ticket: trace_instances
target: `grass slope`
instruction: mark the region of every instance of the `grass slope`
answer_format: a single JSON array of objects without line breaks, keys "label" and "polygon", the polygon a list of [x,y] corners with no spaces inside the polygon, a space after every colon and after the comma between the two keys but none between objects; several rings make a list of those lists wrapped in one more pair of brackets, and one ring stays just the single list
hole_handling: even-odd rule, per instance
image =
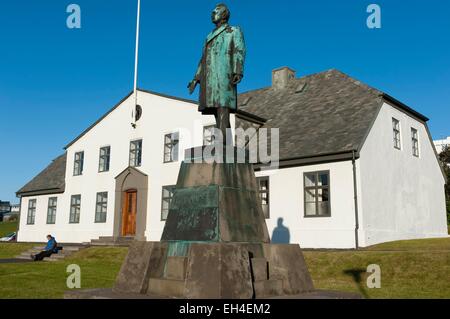
[{"label": "grass slope", "polygon": [[[450,272],[450,251],[443,253],[438,251],[426,252],[403,251],[389,252],[366,251],[356,252],[347,252],[305,252],[305,257],[316,288],[347,291],[360,293],[367,298],[450,298],[449,276]],[[368,289],[366,283],[368,274],[366,270],[369,264],[378,264],[381,269],[381,289]]]},{"label": "grass slope", "polygon": [[[73,255],[62,261],[54,262],[43,262],[16,264],[0,264],[0,298],[62,298],[65,291],[68,289],[66,285],[67,276],[70,275],[66,271],[68,265],[73,264],[79,265],[81,269],[81,282],[82,288],[112,287],[123,260],[127,252],[127,248],[107,247],[109,248],[91,248],[83,250]],[[0,251],[4,248],[2,244]]]},{"label": "grass slope", "polygon": [[[20,243],[1,243],[0,241],[0,258],[14,258],[14,257],[22,252],[27,250],[37,245],[36,244]],[[0,276],[1,274],[1,268],[0,270]]]},{"label": "grass slope", "polygon": [[11,233],[16,232],[17,228],[17,221],[13,221],[15,222],[0,222],[0,237],[3,237]]},{"label": "grass slope", "polygon": [[[304,255],[317,289],[338,290],[361,293],[367,298],[450,298],[449,276],[450,272],[450,238],[404,241],[387,243],[356,251],[305,251]],[[20,264],[0,264],[0,298],[61,298],[66,290],[66,281],[68,274],[65,270],[69,264],[78,264],[81,268],[81,284],[83,289],[101,287],[112,287],[123,260],[127,252],[127,248],[117,247],[98,248],[94,247],[80,251],[64,261]],[[378,264],[381,268],[381,289],[368,289],[366,284],[367,274],[366,269],[369,264]],[[26,244],[0,244],[0,255],[8,255],[2,252],[6,249],[15,250],[14,254],[28,248]]]}]

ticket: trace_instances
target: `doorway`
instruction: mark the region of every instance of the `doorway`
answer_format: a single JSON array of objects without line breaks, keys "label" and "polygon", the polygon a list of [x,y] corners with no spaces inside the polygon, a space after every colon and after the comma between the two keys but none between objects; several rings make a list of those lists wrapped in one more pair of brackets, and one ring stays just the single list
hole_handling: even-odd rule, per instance
[{"label": "doorway", "polygon": [[137,190],[129,190],[124,192],[122,211],[122,221],[121,236],[136,236],[136,224],[137,202]]},{"label": "doorway", "polygon": [[118,237],[127,236],[133,237],[138,241],[146,241],[145,233],[147,226],[148,186],[148,176],[141,171],[133,167],[128,167],[115,177],[114,221],[113,237],[117,239]]}]

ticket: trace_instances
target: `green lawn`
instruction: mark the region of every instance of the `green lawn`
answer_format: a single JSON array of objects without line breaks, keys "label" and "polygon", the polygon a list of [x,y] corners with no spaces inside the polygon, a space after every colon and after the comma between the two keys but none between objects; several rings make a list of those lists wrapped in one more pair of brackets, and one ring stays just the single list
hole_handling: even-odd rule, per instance
[{"label": "green lawn", "polygon": [[[36,244],[20,243],[0,243],[0,258],[13,258],[17,255],[24,251],[25,251],[37,245]],[[2,275],[1,268],[0,269],[0,276]]]},{"label": "green lawn", "polygon": [[450,251],[450,238],[431,238],[433,239],[428,239],[410,240],[390,242],[377,245],[366,248],[365,250],[376,251],[392,251],[390,250],[399,251],[427,251],[425,252],[434,251]]},{"label": "green lawn", "polygon": [[[55,262],[43,262],[16,264],[0,264],[0,298],[62,298],[65,290],[67,290],[66,283],[67,276],[70,275],[66,271],[68,265],[73,264],[78,264],[81,269],[81,282],[82,288],[112,287],[123,260],[127,252],[127,248],[107,247],[109,248],[91,248],[83,250],[71,256],[64,260]],[[29,244],[0,244],[0,251],[9,246],[17,246],[23,250],[28,249]]]},{"label": "green lawn", "polygon": [[[367,298],[450,298],[449,276],[450,272],[450,238],[393,242],[382,244],[358,251],[305,251],[304,255],[315,284],[316,288],[362,293]],[[20,264],[0,264],[0,298],[61,298],[66,289],[67,265],[74,263],[81,267],[81,288],[112,287],[128,248],[110,248],[91,248],[83,250],[63,261]],[[366,285],[367,274],[366,269],[369,264],[378,264],[381,268],[381,289],[368,289]],[[25,244],[0,244],[0,256],[8,257],[8,254],[2,253],[5,249],[16,250],[11,256],[29,247]]]},{"label": "green lawn", "polygon": [[17,228],[17,221],[13,221],[15,222],[0,222],[0,237],[2,237],[14,232],[16,232]]}]

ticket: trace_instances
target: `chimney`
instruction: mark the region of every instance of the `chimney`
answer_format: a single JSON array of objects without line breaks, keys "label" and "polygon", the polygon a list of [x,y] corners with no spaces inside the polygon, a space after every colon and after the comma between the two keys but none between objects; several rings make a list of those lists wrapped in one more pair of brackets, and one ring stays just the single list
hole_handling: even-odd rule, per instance
[{"label": "chimney", "polygon": [[295,79],[295,70],[292,69],[288,67],[282,67],[272,71],[272,88],[276,90],[278,90],[285,89],[288,85],[288,84],[291,79]]}]

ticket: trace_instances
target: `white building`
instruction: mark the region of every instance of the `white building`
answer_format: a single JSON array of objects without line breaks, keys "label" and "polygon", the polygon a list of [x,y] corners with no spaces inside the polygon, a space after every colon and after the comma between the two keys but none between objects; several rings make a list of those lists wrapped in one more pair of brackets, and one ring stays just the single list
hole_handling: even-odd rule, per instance
[{"label": "white building", "polygon": [[433,141],[435,146],[438,153],[441,153],[445,148],[450,146],[450,135],[448,138]]},{"label": "white building", "polygon": [[12,204],[11,207],[11,213],[18,214],[20,211],[20,204]]},{"label": "white building", "polygon": [[[261,165],[254,166],[259,179],[268,228],[274,242],[298,243],[304,248],[347,248],[362,247],[386,241],[417,238],[446,237],[447,231],[444,189],[445,180],[427,127],[427,118],[398,101],[335,70],[298,78],[288,67],[275,70],[271,87],[244,93],[239,96],[239,112],[232,116],[232,127],[280,128],[280,169],[262,169]],[[195,102],[139,89],[138,103],[143,109],[135,129],[130,125],[134,99],[129,95],[65,147],[65,153],[16,193],[21,199],[21,213],[18,241],[43,241],[48,233],[53,234],[59,242],[84,242],[101,237],[134,236],[137,240],[159,241],[163,229],[171,194],[171,187],[176,184],[178,171],[185,149],[203,144],[208,131],[203,128],[214,124],[214,116],[201,116]]]}]

